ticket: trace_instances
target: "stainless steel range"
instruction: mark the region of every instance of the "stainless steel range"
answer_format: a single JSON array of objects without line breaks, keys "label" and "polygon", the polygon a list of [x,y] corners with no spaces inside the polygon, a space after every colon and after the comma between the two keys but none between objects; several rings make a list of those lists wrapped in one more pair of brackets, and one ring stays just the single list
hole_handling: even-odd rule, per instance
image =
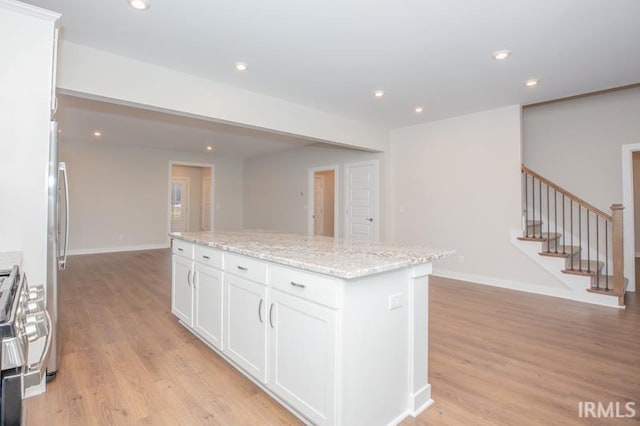
[{"label": "stainless steel range", "polygon": [[[0,335],[1,343],[0,364],[1,368],[0,411],[0,426],[20,425],[22,420],[22,400],[24,393],[24,389],[41,383],[46,373],[45,360],[51,345],[51,321],[46,309],[45,291],[42,286],[29,288],[25,275],[20,275],[18,266],[14,266],[11,271],[0,271]],[[29,363],[30,356],[29,351],[30,343],[46,336],[46,342],[39,360],[33,364]]]}]

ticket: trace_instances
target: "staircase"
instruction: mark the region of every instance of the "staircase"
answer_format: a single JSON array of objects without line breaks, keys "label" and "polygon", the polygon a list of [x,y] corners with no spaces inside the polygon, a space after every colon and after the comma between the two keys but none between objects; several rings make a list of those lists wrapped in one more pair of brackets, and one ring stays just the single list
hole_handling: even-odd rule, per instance
[{"label": "staircase", "polygon": [[623,206],[619,204],[611,205],[611,215],[604,212],[522,165],[523,227],[520,235],[511,239],[514,244],[560,280],[567,288],[563,290],[568,298],[602,305],[624,307],[624,298],[627,281],[623,275],[622,216]]}]

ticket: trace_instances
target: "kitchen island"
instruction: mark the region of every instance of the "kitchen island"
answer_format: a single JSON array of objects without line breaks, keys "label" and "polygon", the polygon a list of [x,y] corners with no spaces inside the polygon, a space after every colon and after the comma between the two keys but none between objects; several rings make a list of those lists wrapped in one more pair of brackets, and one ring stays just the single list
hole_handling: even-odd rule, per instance
[{"label": "kitchen island", "polygon": [[377,425],[396,424],[409,415],[415,416],[431,404],[431,390],[428,381],[428,276],[432,270],[432,261],[451,255],[452,251],[269,232],[216,232],[172,233],[172,311],[188,329],[276,399],[308,423],[328,425]]}]

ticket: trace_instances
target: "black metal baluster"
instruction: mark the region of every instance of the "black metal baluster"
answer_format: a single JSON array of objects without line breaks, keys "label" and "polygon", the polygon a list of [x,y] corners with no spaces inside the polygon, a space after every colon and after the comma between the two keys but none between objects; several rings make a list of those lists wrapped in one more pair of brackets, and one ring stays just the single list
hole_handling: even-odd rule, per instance
[{"label": "black metal baluster", "polygon": [[531,236],[535,237],[535,220],[536,216],[535,205],[535,176],[532,176],[532,208],[533,216],[532,220],[533,228],[533,235]]},{"label": "black metal baluster", "polygon": [[573,239],[573,221],[574,223],[573,216],[573,202],[570,198],[570,231],[571,251],[571,260],[570,265],[571,263],[571,268],[569,269],[573,270],[574,268],[574,258],[572,250],[574,245]]},{"label": "black metal baluster", "polygon": [[590,265],[590,218],[590,212],[588,208],[586,211],[586,216],[587,222],[586,226],[587,238],[587,272],[591,272]]},{"label": "black metal baluster", "polygon": [[529,235],[528,218],[528,175],[525,171],[525,173],[523,173],[524,179],[524,210],[525,224],[524,222],[525,230],[525,235],[528,239]]},{"label": "black metal baluster", "polygon": [[[597,214],[596,217],[596,259],[598,262],[599,258],[599,224],[600,218]],[[600,273],[596,273],[596,288],[600,290],[599,281]]]},{"label": "black metal baluster", "polygon": [[542,238],[542,192],[542,182],[543,181],[539,180],[539,219],[541,223],[540,224],[540,238]]},{"label": "black metal baluster", "polygon": [[550,186],[546,185],[547,211],[547,252],[550,252],[549,247],[550,223],[550,214],[549,191],[549,187]]},{"label": "black metal baluster", "polygon": [[566,254],[566,235],[565,216],[566,216],[565,211],[565,206],[566,202],[565,195],[563,192],[562,197],[562,208],[563,224],[562,228],[563,232],[562,237],[563,241],[563,254]]},{"label": "black metal baluster", "polygon": [[[581,218],[581,208],[582,208],[580,204],[578,204],[578,220],[579,236],[578,240],[579,240],[580,253],[581,254],[582,245],[582,241],[581,224],[582,223]],[[581,255],[580,255],[579,266],[579,271],[582,271],[582,260]]]},{"label": "black metal baluster", "polygon": [[558,223],[557,216],[558,212],[557,211],[557,189],[554,188],[554,221],[555,225],[554,238],[555,253],[558,254],[557,245],[558,247],[557,230]]},{"label": "black metal baluster", "polygon": [[609,221],[606,221],[605,224],[605,254],[606,258],[605,263],[605,279],[606,289],[608,292],[609,288],[609,271],[608,273],[609,267],[608,246],[608,229]]}]

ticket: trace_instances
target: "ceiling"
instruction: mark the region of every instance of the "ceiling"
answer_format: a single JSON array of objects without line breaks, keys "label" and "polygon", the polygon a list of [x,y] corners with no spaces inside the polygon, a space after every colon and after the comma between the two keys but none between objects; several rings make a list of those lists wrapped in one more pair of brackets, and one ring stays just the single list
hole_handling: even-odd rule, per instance
[{"label": "ceiling", "polygon": [[[113,103],[58,94],[58,110],[55,117],[59,124],[60,137],[62,141],[136,145],[159,149],[206,153],[208,145],[212,147],[211,152],[217,155],[245,158],[310,144],[315,142],[287,135],[271,133],[217,122],[127,106]],[[99,132],[99,137],[93,134]]]},{"label": "ceiling", "polygon": [[[126,1],[26,0],[32,4],[62,13],[62,39],[254,91],[380,126],[395,128],[508,105],[541,102],[640,82],[640,1],[636,0],[482,0],[286,0],[182,1],[152,0],[149,11],[134,11]],[[508,48],[513,54],[505,61],[494,60],[492,52]],[[248,70],[238,73],[233,64],[239,61],[248,63]],[[537,87],[525,87],[525,80],[540,79]],[[379,99],[372,96],[375,89],[384,89],[386,95]],[[194,129],[194,144],[201,129]],[[414,110],[418,105],[424,108],[419,115]]]}]

